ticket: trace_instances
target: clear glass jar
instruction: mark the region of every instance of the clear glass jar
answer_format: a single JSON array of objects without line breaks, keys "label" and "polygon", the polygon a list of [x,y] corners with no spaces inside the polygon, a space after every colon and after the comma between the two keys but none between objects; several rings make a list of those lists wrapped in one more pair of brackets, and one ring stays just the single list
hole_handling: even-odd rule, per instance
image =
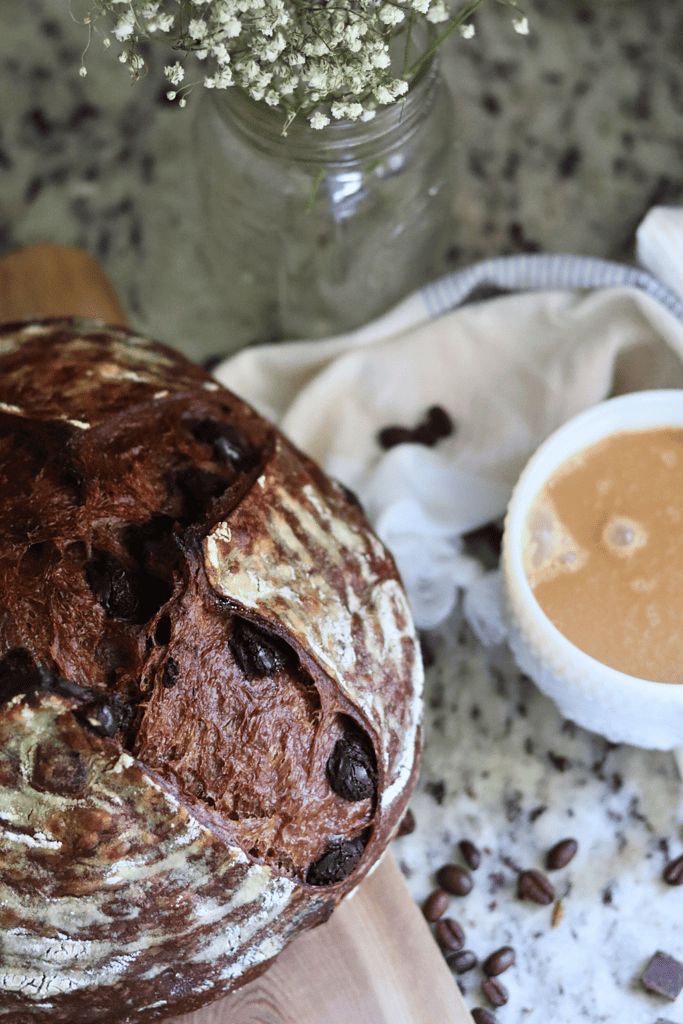
[{"label": "clear glass jar", "polygon": [[218,300],[224,304],[231,349],[253,341],[322,337],[355,328],[378,316],[437,272],[448,238],[452,196],[451,145],[452,106],[436,63],[430,64],[399,103],[379,109],[374,120],[364,123],[334,122],[322,131],[312,130],[304,120],[294,122],[283,137],[283,115],[235,89],[203,92],[197,125],[198,174],[204,212],[203,249]]}]

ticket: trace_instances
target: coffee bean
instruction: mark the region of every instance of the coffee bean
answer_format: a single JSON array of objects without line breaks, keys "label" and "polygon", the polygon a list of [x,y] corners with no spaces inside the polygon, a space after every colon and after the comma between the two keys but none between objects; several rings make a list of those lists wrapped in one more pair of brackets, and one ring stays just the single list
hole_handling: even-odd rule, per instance
[{"label": "coffee bean", "polygon": [[497,1018],[490,1010],[481,1007],[477,1007],[472,1010],[472,1017],[475,1024],[497,1024]]},{"label": "coffee bean", "polygon": [[435,889],[427,898],[423,905],[423,913],[426,919],[432,923],[441,918],[448,908],[450,900],[447,892],[442,889]]},{"label": "coffee bean", "polygon": [[440,436],[427,421],[418,425],[412,432],[411,440],[415,443],[430,447],[434,447],[440,438]]},{"label": "coffee bean", "polygon": [[661,996],[666,999],[673,1001],[677,998],[683,988],[683,964],[673,957],[661,951],[657,951],[652,957],[641,978],[641,984],[646,990]]},{"label": "coffee bean", "polygon": [[460,950],[464,947],[465,939],[465,934],[463,929],[459,923],[452,918],[442,918],[436,922],[435,929],[435,937],[441,949],[445,952],[451,952]]},{"label": "coffee bean", "polygon": [[323,855],[309,867],[306,877],[306,882],[313,886],[323,886],[330,885],[343,881],[355,870],[363,854],[365,843],[360,837],[355,839],[337,839],[333,841]]},{"label": "coffee bean", "polygon": [[541,872],[535,869],[530,869],[520,873],[517,888],[517,894],[520,899],[534,902],[540,905],[549,905],[555,900],[555,889],[547,877]]},{"label": "coffee bean", "polygon": [[400,824],[396,834],[396,839],[414,833],[416,826],[416,820],[413,811],[408,808]]},{"label": "coffee bean", "polygon": [[666,883],[671,886],[678,886],[683,884],[683,854],[679,856],[667,864],[663,873],[663,878]]},{"label": "coffee bean", "polygon": [[508,1002],[509,996],[507,989],[499,979],[495,977],[488,977],[482,984],[482,992],[491,1005],[497,1008],[501,1007]]},{"label": "coffee bean", "polygon": [[509,946],[504,946],[491,953],[486,959],[483,964],[484,973],[490,976],[497,976],[509,969],[515,962],[516,958],[514,949]]},{"label": "coffee bean", "polygon": [[374,753],[370,744],[356,729],[349,731],[337,741],[327,762],[326,771],[328,780],[333,791],[348,801],[359,801],[373,798],[376,790],[376,766]]},{"label": "coffee bean", "polygon": [[465,869],[458,865],[452,864],[448,864],[440,868],[436,876],[439,885],[448,892],[454,895],[461,896],[466,896],[471,890],[473,886],[473,881],[469,872]]},{"label": "coffee bean", "polygon": [[452,419],[448,412],[441,406],[436,405],[429,408],[426,415],[427,422],[431,428],[432,432],[439,438],[444,438],[454,433],[454,424]]},{"label": "coffee bean", "polygon": [[178,664],[176,662],[173,658],[169,657],[165,664],[162,676],[162,686],[167,689],[174,687],[177,681],[179,670]]},{"label": "coffee bean", "polygon": [[481,862],[481,854],[478,848],[470,840],[462,840],[459,844],[459,848],[463,858],[471,870],[477,870]]},{"label": "coffee bean", "polygon": [[261,629],[248,621],[235,616],[233,620],[233,631],[229,641],[229,647],[236,661],[248,679],[262,678],[273,674],[288,663],[296,661],[290,648],[284,642]]},{"label": "coffee bean", "polygon": [[473,969],[477,964],[477,957],[473,951],[467,949],[463,949],[446,955],[446,960],[450,967],[458,974],[463,974]]},{"label": "coffee bean", "polygon": [[578,844],[576,840],[572,838],[566,838],[555,844],[548,852],[546,858],[546,868],[549,870],[557,870],[565,867],[569,864],[576,854],[578,849]]},{"label": "coffee bean", "polygon": [[413,432],[409,429],[395,425],[391,425],[380,430],[377,436],[378,443],[383,449],[387,450],[401,444],[409,443],[413,443]]}]

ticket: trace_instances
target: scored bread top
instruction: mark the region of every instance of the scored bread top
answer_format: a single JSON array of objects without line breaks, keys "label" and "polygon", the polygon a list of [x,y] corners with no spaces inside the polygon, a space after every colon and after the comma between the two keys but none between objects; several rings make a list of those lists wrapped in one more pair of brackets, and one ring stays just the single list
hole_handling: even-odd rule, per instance
[{"label": "scored bread top", "polygon": [[322,919],[378,859],[404,811],[416,772],[422,669],[409,609],[392,560],[373,535],[352,495],[326,476],[252,409],[177,353],[127,332],[82,321],[55,321],[0,328],[0,734],[0,1021],[90,1021],[98,999],[100,1020],[152,1020],[193,1008],[253,976],[299,930]]}]

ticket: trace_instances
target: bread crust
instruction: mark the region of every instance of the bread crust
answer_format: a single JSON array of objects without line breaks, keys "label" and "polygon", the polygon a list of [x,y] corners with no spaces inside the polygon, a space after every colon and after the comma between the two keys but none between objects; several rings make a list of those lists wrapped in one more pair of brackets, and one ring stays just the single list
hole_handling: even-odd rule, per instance
[{"label": "bread crust", "polygon": [[6,326],[0,330],[0,1016],[1,1024],[134,1024],[191,1011],[254,978],[298,932],[323,922],[380,857],[403,815],[418,770],[422,665],[409,610],[393,561],[369,528],[352,495],[331,480],[252,409],[176,352],[127,331],[77,319]]}]

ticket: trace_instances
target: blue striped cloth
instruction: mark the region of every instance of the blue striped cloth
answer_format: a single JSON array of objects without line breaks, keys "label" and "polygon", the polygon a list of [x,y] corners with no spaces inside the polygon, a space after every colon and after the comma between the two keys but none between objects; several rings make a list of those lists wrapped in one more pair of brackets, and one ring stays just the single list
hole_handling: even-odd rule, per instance
[{"label": "blue striped cloth", "polygon": [[683,300],[645,270],[602,259],[564,254],[550,255],[538,254],[493,258],[478,262],[462,270],[450,273],[425,286],[420,293],[431,318],[435,318],[461,305],[477,289],[483,287],[507,291],[522,291],[613,288],[623,286],[637,288],[654,298],[683,322]]}]

